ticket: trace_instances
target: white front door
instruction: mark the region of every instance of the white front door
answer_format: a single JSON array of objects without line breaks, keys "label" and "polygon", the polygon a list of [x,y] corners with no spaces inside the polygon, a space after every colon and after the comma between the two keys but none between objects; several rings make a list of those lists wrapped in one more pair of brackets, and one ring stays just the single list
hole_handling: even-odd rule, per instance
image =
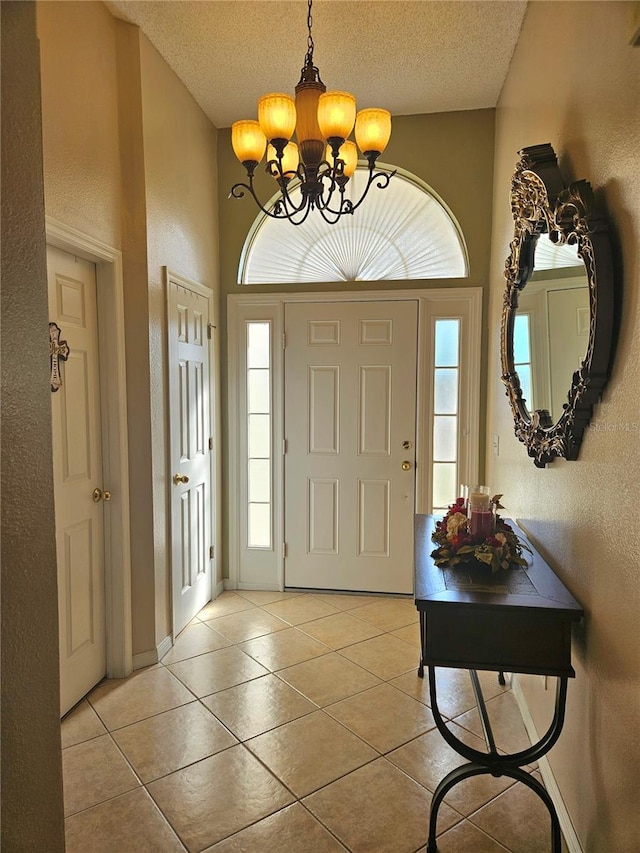
[{"label": "white front door", "polygon": [[291,587],[398,593],[413,592],[413,538],[415,467],[417,301],[383,302],[287,304],[285,314],[285,538],[286,542],[285,585]]},{"label": "white front door", "polygon": [[212,293],[208,288],[168,274],[168,342],[169,358],[171,533],[173,604],[173,631],[176,636],[211,598],[212,496],[211,443],[210,322]]},{"label": "white front door", "polygon": [[47,255],[50,321],[60,328],[59,340],[66,341],[69,351],[65,362],[60,360],[61,387],[51,394],[55,508],[58,578],[61,703],[61,713],[65,713],[85,695],[106,673],[105,628],[104,526],[104,491],[110,487],[102,481],[102,454],[95,265],[49,246]]}]

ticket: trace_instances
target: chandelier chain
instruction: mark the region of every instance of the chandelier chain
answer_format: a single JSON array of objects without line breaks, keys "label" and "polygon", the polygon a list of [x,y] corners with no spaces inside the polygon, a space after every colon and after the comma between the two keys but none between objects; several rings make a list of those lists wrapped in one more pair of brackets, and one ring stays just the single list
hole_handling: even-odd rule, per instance
[{"label": "chandelier chain", "polygon": [[308,0],[308,10],[307,23],[308,29],[307,52],[305,59],[305,64],[309,65],[313,65],[313,61],[314,43],[312,35],[312,26],[313,22],[312,15],[312,4],[313,0]]}]

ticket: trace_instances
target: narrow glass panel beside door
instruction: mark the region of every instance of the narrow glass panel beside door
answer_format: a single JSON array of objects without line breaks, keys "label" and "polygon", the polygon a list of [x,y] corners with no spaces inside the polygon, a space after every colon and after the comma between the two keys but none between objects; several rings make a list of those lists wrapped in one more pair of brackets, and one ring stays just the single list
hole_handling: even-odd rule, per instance
[{"label": "narrow glass panel beside door", "polygon": [[459,456],[458,449],[459,438],[460,332],[460,319],[435,319],[434,324],[434,368],[433,385],[434,391],[432,429],[433,439],[432,488],[432,510],[436,512],[443,510],[456,498]]},{"label": "narrow glass panel beside door", "polygon": [[272,499],[271,495],[272,465],[272,428],[271,409],[272,383],[270,353],[270,322],[251,322],[246,323],[246,365],[248,455],[246,474],[247,478],[248,516],[247,544],[249,548],[269,549],[272,545]]}]

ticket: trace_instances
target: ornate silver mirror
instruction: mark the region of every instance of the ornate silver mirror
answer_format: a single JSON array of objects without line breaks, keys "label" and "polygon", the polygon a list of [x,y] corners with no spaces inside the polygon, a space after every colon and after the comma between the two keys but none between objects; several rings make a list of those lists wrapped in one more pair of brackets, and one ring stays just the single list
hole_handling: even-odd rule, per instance
[{"label": "ornate silver mirror", "polygon": [[512,179],[511,202],[515,231],[505,269],[507,284],[504,297],[501,333],[502,376],[514,417],[516,435],[525,445],[536,466],[543,467],[556,457],[575,460],[595,402],[599,399],[609,374],[614,316],[614,286],[609,235],[604,219],[595,210],[591,186],[583,180],[564,187],[552,146],[546,144],[523,149]]}]

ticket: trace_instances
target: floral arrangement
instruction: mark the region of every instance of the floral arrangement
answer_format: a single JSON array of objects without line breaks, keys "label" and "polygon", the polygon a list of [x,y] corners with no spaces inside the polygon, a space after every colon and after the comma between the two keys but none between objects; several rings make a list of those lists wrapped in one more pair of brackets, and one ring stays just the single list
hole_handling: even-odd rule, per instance
[{"label": "floral arrangement", "polygon": [[[524,566],[528,563],[522,556],[522,550],[531,551],[507,523],[496,513],[495,518],[495,532],[488,536],[470,534],[469,529],[469,521],[464,499],[459,497],[449,508],[443,519],[437,522],[431,539],[438,545],[431,553],[436,565],[453,567],[460,564],[478,561],[491,567],[492,573],[517,565]],[[496,495],[491,501],[495,508],[503,508],[499,502],[502,495]]]}]

